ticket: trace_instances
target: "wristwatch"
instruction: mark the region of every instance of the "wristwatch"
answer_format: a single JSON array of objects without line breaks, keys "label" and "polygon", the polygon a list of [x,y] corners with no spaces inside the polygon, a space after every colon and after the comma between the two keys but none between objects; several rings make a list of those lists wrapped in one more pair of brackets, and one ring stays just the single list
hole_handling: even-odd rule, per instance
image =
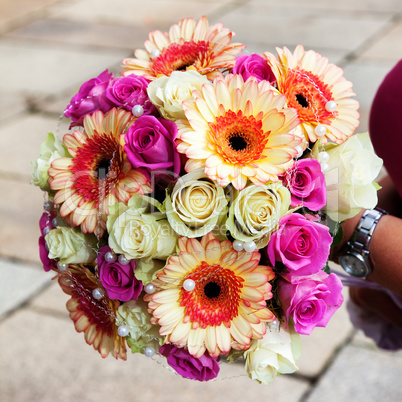
[{"label": "wristwatch", "polygon": [[387,212],[379,208],[365,211],[349,242],[347,244],[339,258],[339,262],[343,269],[350,275],[364,279],[372,272],[372,267],[369,255],[369,244],[373,233],[379,220],[384,214],[388,214]]}]

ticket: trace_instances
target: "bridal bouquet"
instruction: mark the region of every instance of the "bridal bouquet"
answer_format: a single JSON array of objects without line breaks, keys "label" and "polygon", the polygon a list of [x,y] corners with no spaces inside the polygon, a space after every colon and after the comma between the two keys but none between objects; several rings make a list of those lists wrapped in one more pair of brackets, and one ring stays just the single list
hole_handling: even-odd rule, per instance
[{"label": "bridal bouquet", "polygon": [[293,53],[286,48],[260,54],[242,53],[245,45],[231,42],[233,33],[221,24],[210,25],[204,16],[198,22],[191,18],[180,21],[167,32],[151,31],[143,49],[134,51],[135,58],[124,59],[119,77],[106,70],[83,84],[63,113],[70,121],[70,130],[60,139],[51,132],[41,146],[39,158],[32,163],[32,182],[48,194],[40,224],[39,252],[45,271],[53,270],[63,291],[71,297],[66,306],[77,330],[105,358],[109,353],[116,358],[126,359],[127,350],[159,358],[183,377],[203,381],[216,378],[220,368],[219,363],[243,359],[248,377],[267,384],[279,373],[294,373],[300,352],[299,334],[309,335],[316,327],[324,327],[343,302],[341,281],[327,266],[331,245],[337,241],[339,222],[376,203],[376,187],[373,183],[382,162],[375,156],[367,134],[352,135],[359,123],[358,102],[353,99],[352,84],[344,78],[342,70],[315,52],[298,45]]}]

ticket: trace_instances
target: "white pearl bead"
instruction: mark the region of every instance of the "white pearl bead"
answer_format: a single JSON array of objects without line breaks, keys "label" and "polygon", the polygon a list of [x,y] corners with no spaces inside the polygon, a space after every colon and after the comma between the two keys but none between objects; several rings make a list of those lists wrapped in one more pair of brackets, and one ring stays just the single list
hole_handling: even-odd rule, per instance
[{"label": "white pearl bead", "polygon": [[49,227],[45,227],[43,230],[43,235],[45,236],[49,233],[51,229]]},{"label": "white pearl bead", "polygon": [[46,211],[50,211],[53,210],[54,206],[54,203],[51,201],[47,201],[45,202],[44,203],[44,208]]},{"label": "white pearl bead", "polygon": [[143,106],[139,105],[135,105],[132,109],[132,114],[136,117],[141,117],[143,115],[144,111]]},{"label": "white pearl bead", "polygon": [[120,325],[117,330],[119,336],[124,337],[125,337],[129,334],[129,330],[128,326],[124,325]]},{"label": "white pearl bead", "polygon": [[66,271],[68,267],[68,264],[66,264],[58,262],[57,265],[59,271],[62,272]]},{"label": "white pearl bead", "polygon": [[247,252],[251,252],[255,251],[257,247],[254,241],[249,241],[251,242],[245,242],[243,245],[245,251]]},{"label": "white pearl bead", "polygon": [[297,156],[297,158],[301,157],[303,153],[303,149],[302,147],[298,145],[298,146],[295,147],[295,148],[297,152],[296,158]]},{"label": "white pearl bead", "polygon": [[318,158],[321,163],[324,163],[329,161],[329,156],[328,152],[324,151],[323,151],[318,154]]},{"label": "white pearl bead", "polygon": [[329,164],[325,162],[321,163],[321,170],[324,174],[325,173],[329,171]]},{"label": "white pearl bead", "polygon": [[155,353],[155,349],[153,347],[149,346],[148,346],[144,348],[144,352],[145,356],[150,357],[152,357]]},{"label": "white pearl bead", "polygon": [[130,259],[129,261],[124,255],[119,255],[118,260],[118,262],[122,265],[128,265],[130,263]]},{"label": "white pearl bead", "polygon": [[318,124],[315,129],[315,132],[318,137],[321,137],[325,135],[327,131],[326,127],[324,125],[320,124]]},{"label": "white pearl bead", "polygon": [[118,259],[117,258],[116,254],[112,251],[108,251],[105,255],[104,258],[106,262],[114,262]]},{"label": "white pearl bead", "polygon": [[337,108],[337,104],[336,102],[331,100],[326,103],[325,107],[328,112],[335,112]]},{"label": "white pearl bead", "polygon": [[153,49],[150,53],[151,60],[152,59],[154,59],[160,56],[161,53],[160,50],[156,49]]},{"label": "white pearl bead", "polygon": [[99,288],[97,288],[93,290],[92,295],[96,300],[101,300],[105,295],[103,289]]},{"label": "white pearl bead", "polygon": [[52,225],[55,229],[58,225],[58,221],[57,218],[54,218],[52,221]]},{"label": "white pearl bead", "polygon": [[186,279],[183,283],[183,287],[186,291],[190,291],[194,290],[196,284],[194,280],[190,279]]},{"label": "white pearl bead", "polygon": [[98,226],[95,228],[94,235],[99,238],[102,234],[102,228],[99,226]]},{"label": "white pearl bead", "polygon": [[268,324],[269,330],[274,332],[278,332],[279,331],[280,323],[276,318],[275,320],[269,323]]},{"label": "white pearl bead", "polygon": [[243,247],[244,243],[238,240],[235,240],[233,243],[233,249],[237,251],[242,251],[243,249]]},{"label": "white pearl bead", "polygon": [[153,294],[156,290],[156,286],[151,283],[147,283],[149,284],[145,285],[144,290],[147,294]]}]

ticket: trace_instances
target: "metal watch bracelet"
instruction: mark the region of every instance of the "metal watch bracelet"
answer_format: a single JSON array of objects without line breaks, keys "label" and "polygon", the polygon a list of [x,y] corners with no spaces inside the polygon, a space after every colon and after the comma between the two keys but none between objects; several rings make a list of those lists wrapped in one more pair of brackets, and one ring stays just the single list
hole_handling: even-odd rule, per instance
[{"label": "metal watch bracelet", "polygon": [[383,215],[387,215],[387,212],[379,208],[377,208],[370,210],[366,210],[362,216],[359,224],[356,228],[349,243],[353,247],[354,251],[358,252],[360,254],[367,254],[372,235],[375,229],[378,222]]}]

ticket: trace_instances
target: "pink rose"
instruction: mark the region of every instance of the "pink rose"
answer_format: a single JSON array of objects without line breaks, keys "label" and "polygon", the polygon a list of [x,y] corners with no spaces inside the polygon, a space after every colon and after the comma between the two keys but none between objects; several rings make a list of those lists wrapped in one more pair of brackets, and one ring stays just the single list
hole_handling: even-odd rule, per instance
[{"label": "pink rose", "polygon": [[185,348],[178,348],[170,344],[160,346],[159,353],[167,358],[167,363],[179,374],[184,378],[201,381],[208,381],[217,377],[220,369],[217,359],[210,357],[210,356],[207,350],[200,358],[196,358],[189,353]]},{"label": "pink rose", "polygon": [[296,277],[311,275],[320,271],[325,265],[329,255],[332,239],[327,226],[313,221],[298,213],[294,213],[283,216],[280,220],[278,230],[272,234],[267,247],[267,254],[273,266],[278,262],[284,264],[289,272],[282,275],[292,281]]},{"label": "pink rose", "polygon": [[242,75],[245,82],[250,76],[256,77],[259,82],[263,80],[269,81],[272,85],[276,80],[276,79],[266,59],[264,59],[261,55],[257,54],[253,54],[249,55],[244,55],[240,56],[236,59],[235,64],[233,68],[233,73]]},{"label": "pink rose", "polygon": [[122,301],[137,300],[142,291],[143,287],[142,282],[135,277],[134,272],[136,266],[134,260],[131,260],[126,266],[118,262],[119,261],[109,262],[105,261],[105,254],[112,249],[108,246],[104,246],[99,249],[99,255],[97,260],[99,271],[99,278],[109,298]]},{"label": "pink rose", "polygon": [[308,208],[313,211],[317,211],[324,207],[326,203],[326,191],[325,178],[322,172],[320,163],[314,159],[302,159],[295,162],[291,169],[286,172],[283,177],[283,184],[291,191],[291,206],[299,206],[301,205]]},{"label": "pink rose", "polygon": [[72,126],[82,125],[85,115],[92,113],[98,110],[100,110],[105,113],[113,107],[113,105],[106,97],[106,89],[108,86],[109,82],[113,77],[113,73],[108,73],[107,69],[100,74],[98,76],[87,81],[81,86],[78,93],[71,99],[70,103],[64,111],[64,115],[72,119],[74,123]]},{"label": "pink rose", "polygon": [[128,75],[130,76],[116,78],[110,81],[106,91],[106,98],[118,107],[122,107],[130,112],[135,105],[139,105],[143,107],[145,115],[153,114],[156,112],[156,108],[150,101],[147,93],[148,81],[142,77],[134,75]]},{"label": "pink rose", "polygon": [[177,134],[177,128],[174,122],[161,118],[157,118],[153,116],[142,116],[136,120],[135,124],[133,124],[125,135],[125,144],[124,148],[127,154],[127,158],[135,168],[144,168],[150,171],[160,171],[174,173],[175,178],[179,175],[181,166],[180,157],[176,147],[175,138]]},{"label": "pink rose", "polygon": [[287,320],[292,318],[296,332],[305,335],[309,335],[315,327],[325,327],[334,313],[341,305],[343,301],[342,289],[342,285],[341,281],[336,274],[327,275],[323,270],[316,274],[301,280],[296,283],[290,283],[285,280],[280,280],[278,284],[278,292],[280,301]]}]

